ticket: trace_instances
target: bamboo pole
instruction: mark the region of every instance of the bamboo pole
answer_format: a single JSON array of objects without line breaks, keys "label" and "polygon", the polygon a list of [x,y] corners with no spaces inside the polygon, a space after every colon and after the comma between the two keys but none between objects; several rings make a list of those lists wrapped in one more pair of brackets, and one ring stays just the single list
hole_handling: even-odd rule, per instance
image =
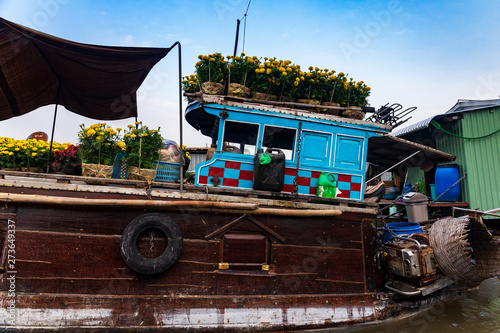
[{"label": "bamboo pole", "polygon": [[67,197],[48,196],[24,194],[0,193],[0,202],[6,202],[34,204],[70,205],[75,206],[124,207],[130,207],[176,209],[207,211],[211,211],[225,213],[242,213],[243,210],[249,214],[256,215],[291,216],[302,217],[338,216],[342,214],[342,210],[330,209],[299,209],[258,207],[257,204],[238,203],[226,202],[217,202],[197,200],[189,200],[171,201],[155,200],[133,199],[94,199]]},{"label": "bamboo pole", "polygon": [[0,193],[0,202],[8,202],[40,204],[66,205],[81,206],[94,206],[117,207],[154,207],[163,208],[198,209],[202,208],[206,209],[221,208],[252,211],[258,208],[256,204],[218,202],[195,200],[184,200],[176,201],[172,200],[168,201],[156,200],[134,199],[93,199],[69,197],[47,196],[23,194]]},{"label": "bamboo pole", "polygon": [[[299,209],[277,208],[258,208],[254,210],[246,213],[252,215],[269,215],[274,216],[297,217],[325,217],[338,216],[342,214],[342,210],[327,209],[316,209],[318,210],[310,209]],[[219,213],[236,214],[243,212],[233,209],[215,208],[210,211]]]}]

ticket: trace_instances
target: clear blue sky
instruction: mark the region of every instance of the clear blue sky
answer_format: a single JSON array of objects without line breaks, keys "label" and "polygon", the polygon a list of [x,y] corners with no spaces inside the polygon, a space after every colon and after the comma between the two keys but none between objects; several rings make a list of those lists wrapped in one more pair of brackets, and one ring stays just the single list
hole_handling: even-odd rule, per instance
[{"label": "clear blue sky", "polygon": [[[396,0],[346,1],[333,0],[293,1],[276,0],[272,1],[252,0],[246,23],[244,51],[249,55],[264,56],[293,61],[303,67],[314,66],[342,71],[357,80],[364,80],[373,90],[368,102],[377,108],[386,103],[400,102],[404,107],[417,106],[417,110],[408,124],[448,110],[460,99],[494,99],[500,96],[500,70],[499,66],[500,44],[500,0],[474,0],[468,1],[446,0],[400,1]],[[124,46],[143,46],[170,47],[176,40],[182,43],[183,75],[192,74],[198,54],[218,53],[233,54],[236,20],[242,18],[247,8],[248,0],[212,0],[208,1],[170,0],[149,0],[143,1],[121,0],[0,0],[0,17],[55,36],[83,43]],[[176,50],[154,68],[139,91],[139,119],[150,127],[161,126],[162,136],[178,141],[177,54]],[[50,134],[54,106],[42,108],[27,115],[0,122],[0,135],[20,139],[39,129]],[[75,115],[60,108],[56,125],[55,141],[76,143],[79,124],[89,125],[97,121]],[[191,146],[205,146],[209,141],[185,124],[184,142]],[[126,125],[134,120],[109,122],[114,127]],[[239,53],[242,49],[244,21],[241,23]]]}]

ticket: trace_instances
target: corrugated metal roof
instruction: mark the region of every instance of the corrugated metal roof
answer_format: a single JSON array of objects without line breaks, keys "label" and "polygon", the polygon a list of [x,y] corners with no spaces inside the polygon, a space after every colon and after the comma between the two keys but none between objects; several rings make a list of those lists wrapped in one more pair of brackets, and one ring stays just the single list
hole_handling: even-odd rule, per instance
[{"label": "corrugated metal roof", "polygon": [[461,112],[466,112],[478,110],[491,107],[495,107],[500,106],[500,99],[496,99],[492,100],[459,100],[451,109],[446,112],[446,114]]},{"label": "corrugated metal roof", "polygon": [[496,99],[492,100],[458,100],[456,104],[449,110],[443,114],[439,114],[423,120],[414,124],[398,130],[391,132],[391,135],[399,137],[422,130],[423,129],[428,128],[431,121],[453,113],[457,113],[468,112],[485,109],[485,108],[498,107],[500,106],[500,99]]},{"label": "corrugated metal roof", "polygon": [[442,115],[437,115],[423,120],[414,124],[398,130],[391,132],[390,134],[397,137],[403,136],[407,134],[413,133],[425,128],[428,128],[431,121],[435,118]]}]

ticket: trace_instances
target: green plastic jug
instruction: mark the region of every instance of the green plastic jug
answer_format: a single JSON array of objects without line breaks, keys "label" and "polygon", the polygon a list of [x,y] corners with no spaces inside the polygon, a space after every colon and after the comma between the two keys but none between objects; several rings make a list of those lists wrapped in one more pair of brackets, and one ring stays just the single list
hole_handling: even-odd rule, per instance
[{"label": "green plastic jug", "polygon": [[316,197],[334,198],[336,194],[336,185],[337,181],[332,173],[328,173],[322,172],[321,173],[318,179],[317,191],[316,195],[318,196]]}]

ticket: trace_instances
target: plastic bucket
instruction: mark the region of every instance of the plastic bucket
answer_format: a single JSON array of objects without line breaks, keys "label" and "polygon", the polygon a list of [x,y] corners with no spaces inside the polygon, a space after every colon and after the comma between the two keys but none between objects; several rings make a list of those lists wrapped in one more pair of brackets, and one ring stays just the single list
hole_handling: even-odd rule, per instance
[{"label": "plastic bucket", "polygon": [[390,229],[394,234],[399,235],[406,235],[410,234],[419,233],[423,231],[419,223],[413,222],[393,222],[391,223],[387,223],[384,227],[382,238],[383,242],[389,242],[393,237],[391,233],[388,229]]},{"label": "plastic bucket", "polygon": [[[448,165],[441,165],[437,167],[435,175],[435,189],[436,199],[438,196],[439,198],[438,201],[458,201],[460,194],[460,183],[457,182],[460,178],[459,173],[458,166],[454,164]],[[443,194],[440,198],[439,196],[442,194]]]}]

